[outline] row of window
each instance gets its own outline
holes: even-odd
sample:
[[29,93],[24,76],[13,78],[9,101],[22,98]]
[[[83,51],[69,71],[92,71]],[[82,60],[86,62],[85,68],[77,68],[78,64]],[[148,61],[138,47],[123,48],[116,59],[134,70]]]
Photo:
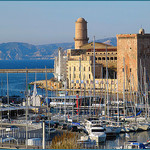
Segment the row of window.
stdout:
[[[76,71],[76,67],[74,65],[74,71]],[[86,67],[84,67],[83,70],[86,71]],[[91,69],[89,66],[88,68],[89,72]],[[69,67],[69,71],[71,71],[71,67]],[[80,67],[78,67],[79,69],[80,72]]]
[[[79,77],[80,79],[80,74],[78,75],[74,74],[74,78],[78,78]],[[90,80],[91,76],[89,73],[89,78]],[[70,75],[70,80],[71,78],[71,73]]]
[[[107,54],[105,53],[95,53],[96,55],[99,54]],[[116,53],[107,53],[108,55],[111,54],[118,54]],[[92,53],[88,53],[88,55],[91,54],[93,55],[93,51]]]
[[[95,57],[95,60],[105,60],[106,58],[106,57]],[[117,60],[117,57],[108,57],[107,56],[107,60]]]
[[[114,88],[114,86],[113,86],[110,84],[108,84],[109,89],[110,88]],[[77,86],[81,83],[70,83],[73,84],[75,86]],[[88,82],[87,84],[86,82],[87,86],[89,84],[90,87],[91,85],[92,84]],[[103,88],[107,88],[106,87],[105,85],[107,84],[104,84]],[[117,85],[115,85],[116,88]],[[101,87],[100,85],[99,88]],[[72,85],[72,87],[73,87],[73,86]],[[116,90],[116,89],[115,88],[115,90]]]

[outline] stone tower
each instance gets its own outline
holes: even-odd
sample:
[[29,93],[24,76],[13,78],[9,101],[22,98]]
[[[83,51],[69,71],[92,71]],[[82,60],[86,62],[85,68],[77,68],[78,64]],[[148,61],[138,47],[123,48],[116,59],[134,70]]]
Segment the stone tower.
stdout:
[[87,23],[84,18],[79,18],[75,23],[75,39],[74,37],[75,45],[75,49],[80,49],[80,47],[84,44],[88,43],[89,38],[87,36]]
[[[123,91],[123,83],[125,86],[125,90],[130,90],[128,89],[132,88],[132,91],[136,91],[139,89],[137,88],[144,89],[144,67],[146,70],[146,79],[149,80],[150,68],[149,64],[150,54],[150,34],[145,34],[145,33],[144,29],[140,29],[139,32],[139,34],[123,34],[117,35],[117,69],[118,83],[118,87],[120,91]],[[124,58],[124,62],[123,60]]]

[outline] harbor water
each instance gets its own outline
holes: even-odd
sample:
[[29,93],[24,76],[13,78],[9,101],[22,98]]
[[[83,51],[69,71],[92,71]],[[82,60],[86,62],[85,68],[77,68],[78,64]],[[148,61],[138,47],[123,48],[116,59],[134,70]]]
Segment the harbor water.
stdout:
[[[54,66],[54,60],[17,60],[13,61],[7,60],[1,60],[0,63],[0,69],[22,69],[29,68],[27,69],[44,68],[53,68]],[[26,73],[9,73],[8,76],[9,95],[9,96],[18,95],[22,97],[24,97],[24,95],[26,88]],[[7,74],[5,73],[0,73],[0,95],[2,96],[6,96],[7,90]],[[45,73],[28,73],[28,84],[36,80],[45,80]],[[45,95],[45,91],[41,89],[37,89],[39,95]],[[53,77],[53,73],[47,73],[47,79],[49,79]],[[48,94],[50,97],[52,93],[53,94],[50,90],[48,93]],[[32,88],[33,90],[33,87]]]
[[141,132],[136,132],[124,133],[120,133],[117,137],[113,139],[114,138],[110,139],[107,139],[105,143],[100,144],[99,147],[101,149],[113,149],[117,147],[123,146],[124,144],[124,142],[132,141],[136,141],[144,143],[147,142],[148,139],[149,141],[150,137],[150,131],[145,131]]

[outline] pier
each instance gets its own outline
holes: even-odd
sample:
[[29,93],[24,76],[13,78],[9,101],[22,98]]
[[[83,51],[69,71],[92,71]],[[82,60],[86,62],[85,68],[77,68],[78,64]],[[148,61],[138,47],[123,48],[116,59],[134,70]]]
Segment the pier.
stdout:
[[0,73],[27,73],[25,72],[31,73],[35,73],[35,72],[39,73],[43,73],[47,71],[47,73],[53,73],[54,71],[54,69],[52,68],[47,68],[46,70],[44,69],[0,69]]

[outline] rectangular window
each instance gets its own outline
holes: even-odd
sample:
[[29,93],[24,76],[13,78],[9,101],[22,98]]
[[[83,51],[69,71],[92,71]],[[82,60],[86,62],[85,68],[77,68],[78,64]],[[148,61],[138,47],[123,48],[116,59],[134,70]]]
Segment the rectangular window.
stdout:
[[130,69],[130,73],[132,71],[131,67]]

